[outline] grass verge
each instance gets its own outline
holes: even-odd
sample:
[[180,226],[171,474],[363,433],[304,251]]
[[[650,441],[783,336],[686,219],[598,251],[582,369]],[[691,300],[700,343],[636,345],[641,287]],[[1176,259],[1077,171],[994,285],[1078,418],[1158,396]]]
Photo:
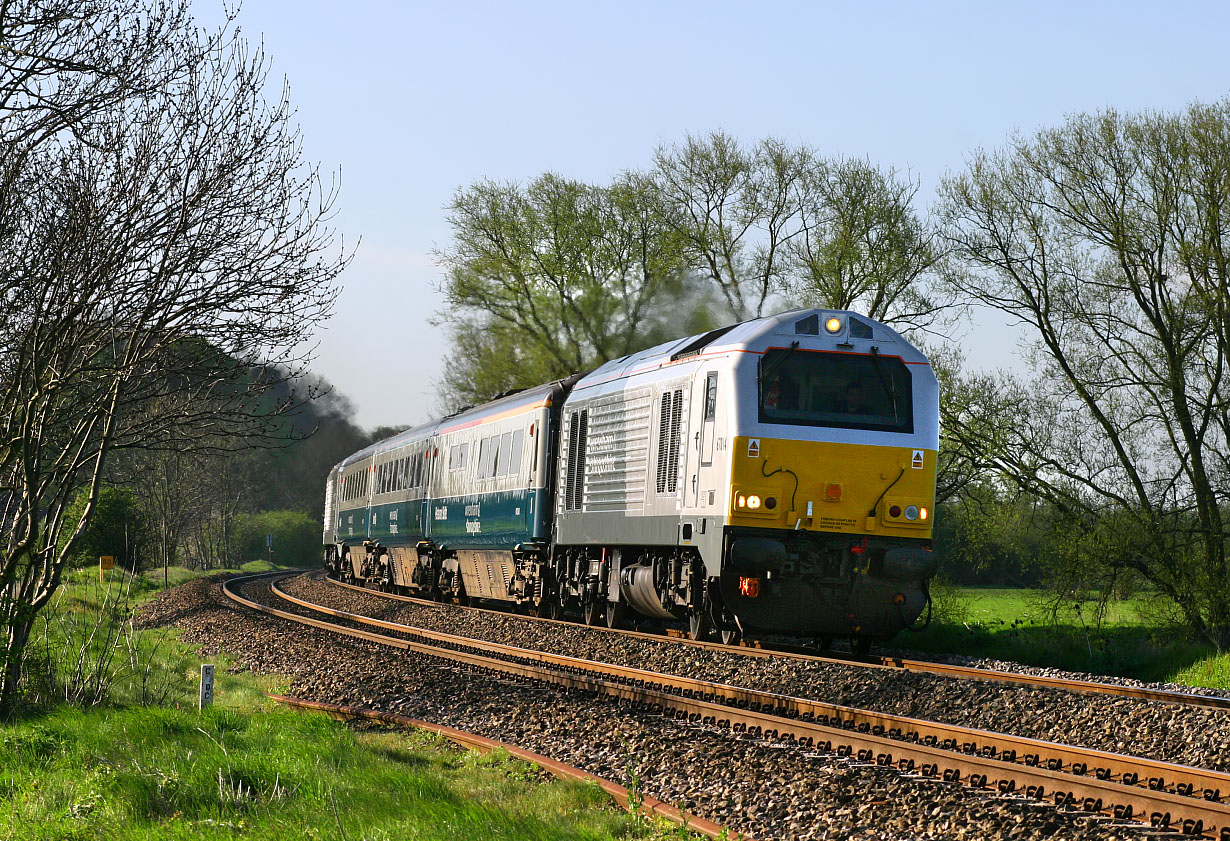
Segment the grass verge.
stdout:
[[903,632],[893,640],[893,645],[930,652],[953,652],[970,656],[1003,659],[1034,665],[1230,690],[1230,654],[1188,640],[1171,625],[1157,621],[1149,603],[1141,598],[1109,602],[1102,611],[1095,601],[1055,603],[1046,592],[1022,589],[935,587],[936,609],[932,625],[920,633]]
[[[45,681],[43,701],[21,719],[0,726],[0,838],[78,841],[109,839],[324,839],[342,841],[378,841],[382,839],[654,839],[694,837],[675,826],[621,811],[598,786],[544,779],[536,767],[496,752],[485,756],[457,750],[433,735],[370,728],[357,731],[322,715],[291,712],[276,706],[265,694],[285,690],[279,678],[232,670],[226,656],[208,658],[217,665],[215,706],[201,713],[193,708],[201,659],[169,629],[91,632],[157,592],[163,573],[132,579],[125,603],[113,598],[120,576],[100,586],[96,570],[74,571],[56,603],[57,620],[46,627],[42,648],[57,663],[73,662],[78,647],[86,664],[101,656],[108,666],[83,673]],[[53,702],[46,688],[90,681],[98,671],[106,696],[91,709]],[[160,705],[140,704],[152,684],[161,687]],[[179,583],[195,576],[184,570],[168,577]],[[127,659],[139,662],[140,668],[119,668]]]
[[5,728],[0,743],[1,790],[0,835],[15,839],[211,839],[218,838],[403,839],[604,839],[625,836],[632,818],[607,807],[610,799],[595,786],[559,782],[539,783],[535,767],[497,754],[484,756],[444,748],[430,735],[374,731],[356,733],[320,715],[216,707],[204,712],[158,708],[84,711],[68,708]]

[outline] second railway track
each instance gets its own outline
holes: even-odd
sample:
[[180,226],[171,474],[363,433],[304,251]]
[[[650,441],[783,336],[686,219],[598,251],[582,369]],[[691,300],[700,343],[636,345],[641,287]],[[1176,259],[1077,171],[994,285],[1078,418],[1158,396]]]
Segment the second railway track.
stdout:
[[[685,636],[585,625],[594,631],[656,641],[670,640],[675,643],[700,649],[720,651],[752,657],[779,657],[796,660],[877,669],[891,669],[958,678],[1107,695],[1218,710],[1230,710],[1230,697],[1201,694],[1127,684],[1118,684],[992,669],[883,655],[873,655],[865,657],[810,653],[796,646],[772,645],[729,645],[712,641],[691,639]],[[442,604],[425,599],[385,592],[325,578],[330,585],[382,598],[427,606],[438,606]],[[469,607],[465,609],[498,616],[513,617],[528,622],[574,626],[579,623],[531,616],[484,608]]]
[[[271,592],[295,606],[297,610],[274,608],[229,592],[249,607],[312,626],[503,673],[517,679],[538,681],[620,698],[702,725],[714,725],[895,770],[908,776],[930,777],[1006,796],[1017,796],[1109,815],[1120,821],[1133,821],[1159,829],[1230,841],[1230,775],[1219,772],[864,710],[783,695],[469,639],[357,615],[289,596],[273,586]],[[332,616],[342,624],[305,615],[303,611]],[[360,626],[379,627],[394,634],[376,633]]]

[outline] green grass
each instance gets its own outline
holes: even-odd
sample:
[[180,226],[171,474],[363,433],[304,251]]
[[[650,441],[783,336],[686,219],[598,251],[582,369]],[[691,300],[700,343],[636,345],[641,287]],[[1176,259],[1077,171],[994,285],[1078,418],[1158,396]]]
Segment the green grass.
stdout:
[[[71,571],[43,628],[42,655],[53,659],[61,673],[83,647],[95,656],[114,644],[124,658],[135,657],[140,669],[118,671],[102,704],[88,710],[55,702],[54,681],[43,680],[35,705],[26,708],[22,719],[0,726],[0,839],[275,839],[294,838],[375,841],[382,839],[588,839],[693,837],[675,827],[624,813],[597,786],[544,780],[535,767],[498,752],[486,756],[458,751],[430,734],[371,729],[356,731],[322,716],[288,712],[266,696],[286,689],[280,677],[230,671],[230,658],[216,655],[215,705],[202,713],[194,710],[201,658],[167,629],[110,635],[117,642],[100,644],[89,632],[102,616],[126,616],[131,605],[154,596],[162,584],[161,569],[133,579],[117,570],[101,585],[95,568]],[[163,689],[160,705],[141,705],[143,682]],[[172,568],[168,579],[180,583],[207,573]],[[263,571],[266,562],[253,562],[242,571]],[[128,589],[128,601],[114,599],[121,587]]]
[[921,633],[902,633],[892,641],[895,645],[933,652],[954,652],[972,656],[1000,658],[1035,665],[1126,676],[1153,681],[1170,681],[1230,690],[1230,654],[1190,641],[1171,625],[1157,619],[1150,602],[1142,598],[1110,601],[1099,618],[1097,601],[1055,603],[1046,592],[1033,590],[939,586],[935,588],[936,614],[931,626]]
[[16,839],[211,839],[218,838],[403,839],[604,839],[625,836],[634,819],[608,808],[609,798],[594,786],[557,782],[539,783],[533,767],[500,755],[485,757],[443,749],[431,735],[353,731],[324,717],[276,710],[257,713],[220,706],[203,712],[153,708],[85,712],[68,708],[2,729],[0,739],[0,836]]
[[[152,597],[164,587],[164,572],[161,567],[144,571],[134,577],[124,570],[117,568],[106,572],[103,581],[99,581],[99,569],[95,564],[83,567],[66,570],[63,577],[64,588],[74,597],[89,598],[101,586],[128,590],[134,602],[139,603]],[[255,573],[290,568],[286,566],[271,564],[266,560],[254,560],[233,568],[201,570],[177,566],[169,567],[166,571],[166,587],[173,587],[195,579],[225,573]]]

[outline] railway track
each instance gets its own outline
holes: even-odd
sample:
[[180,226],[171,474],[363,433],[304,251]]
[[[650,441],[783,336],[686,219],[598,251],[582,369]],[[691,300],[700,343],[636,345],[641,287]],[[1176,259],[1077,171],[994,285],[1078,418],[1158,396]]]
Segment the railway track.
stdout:
[[228,597],[255,610],[333,632],[498,672],[510,676],[618,698],[703,726],[715,726],[895,770],[906,776],[941,780],[1008,797],[1018,796],[1104,815],[1158,830],[1230,841],[1230,775],[1214,771],[834,705],[821,702],[481,641],[348,613],[293,597],[271,584],[271,593],[298,611],[272,607],[247,598],[234,590],[248,579],[234,579],[224,587]]
[[[1230,697],[1212,696],[1143,687],[1020,673],[888,656],[842,656],[838,654],[821,655],[805,651],[799,647],[768,644],[760,645],[728,645],[718,642],[692,639],[679,633],[664,634],[587,625],[591,630],[633,638],[657,641],[668,639],[681,645],[754,657],[781,657],[800,661],[879,669],[896,670],[1067,691],[1099,694],[1209,709],[1230,710]],[[425,599],[385,592],[342,582],[325,577],[325,582],[337,587],[361,592],[372,596],[426,606],[440,607],[441,603]],[[504,617],[512,617],[529,622],[566,625],[576,627],[578,623],[472,607],[467,609]]]

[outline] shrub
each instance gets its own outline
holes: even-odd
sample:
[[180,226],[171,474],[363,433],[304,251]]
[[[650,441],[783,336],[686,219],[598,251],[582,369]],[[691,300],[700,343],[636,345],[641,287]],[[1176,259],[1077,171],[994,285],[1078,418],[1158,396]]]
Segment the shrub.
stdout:
[[310,565],[320,554],[321,538],[321,525],[304,511],[280,510],[241,515],[237,518],[234,534],[232,557],[241,563],[268,558],[266,535],[272,535],[273,562],[295,565]]
[[[97,564],[100,556],[109,555],[114,557],[117,565],[135,571],[144,550],[148,535],[148,521],[137,495],[130,489],[105,483],[100,487],[97,502],[84,533],[74,549],[70,565],[77,567]],[[73,501],[66,516],[66,522],[74,522],[78,520],[88,501],[88,493],[84,488]],[[61,546],[66,543],[71,535],[61,532]]]

